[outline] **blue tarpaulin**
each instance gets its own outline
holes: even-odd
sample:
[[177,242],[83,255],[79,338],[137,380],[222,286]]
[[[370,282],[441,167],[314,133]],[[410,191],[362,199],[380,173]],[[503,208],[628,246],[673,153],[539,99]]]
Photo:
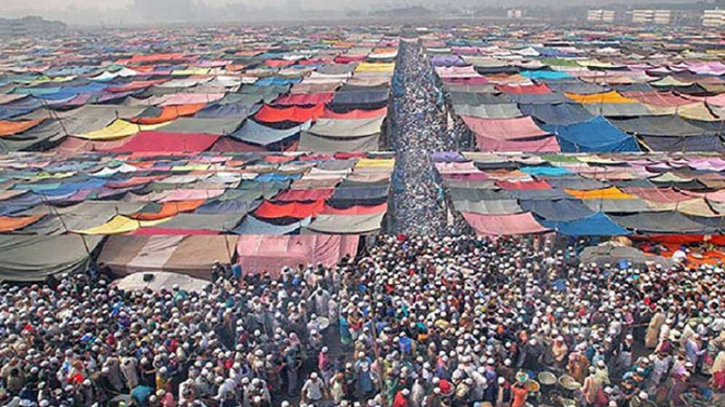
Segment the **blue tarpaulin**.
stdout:
[[639,147],[635,138],[614,126],[602,117],[597,117],[587,122],[563,126],[547,125],[541,125],[543,129],[556,135],[560,145],[562,152],[572,153],[585,152],[636,152],[640,151]]
[[562,235],[575,236],[609,236],[626,235],[630,233],[627,230],[621,227],[604,214],[599,212],[591,216],[577,220],[563,221],[537,220],[544,226],[554,230]]

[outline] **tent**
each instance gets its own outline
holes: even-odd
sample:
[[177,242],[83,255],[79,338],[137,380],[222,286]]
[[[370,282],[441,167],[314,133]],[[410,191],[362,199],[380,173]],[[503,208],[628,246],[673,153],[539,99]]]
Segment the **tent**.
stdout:
[[557,135],[557,138],[561,147],[563,152],[633,152],[640,151],[635,138],[621,131],[602,117],[597,117],[589,121],[581,123],[561,126],[547,125],[541,126],[545,129]]
[[121,276],[139,272],[160,271],[179,273],[202,279],[209,279],[214,261],[217,260],[223,263],[230,263],[235,254],[236,237],[231,235],[209,236],[179,236],[175,235],[163,236],[113,236],[106,242],[97,261],[107,264],[114,274]]
[[315,264],[319,263],[329,267],[334,265],[345,255],[355,256],[359,241],[359,236],[327,235],[273,236],[267,235],[243,235],[238,238],[237,249],[240,263],[245,273],[252,273],[269,272],[272,277],[276,278],[284,267],[294,268],[301,264]]
[[34,235],[30,236],[14,235],[0,235],[0,280],[12,282],[42,282],[50,275],[57,275],[85,270],[88,267],[92,254],[103,238],[94,236],[71,235],[51,236]]

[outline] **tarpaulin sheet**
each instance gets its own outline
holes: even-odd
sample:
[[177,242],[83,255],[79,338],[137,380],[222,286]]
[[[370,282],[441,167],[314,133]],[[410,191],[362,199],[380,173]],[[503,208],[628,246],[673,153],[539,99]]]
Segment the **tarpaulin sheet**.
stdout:
[[379,134],[374,135],[354,138],[344,138],[320,137],[306,132],[302,132],[299,143],[298,150],[303,151],[328,152],[340,152],[363,151],[375,151],[379,149]]
[[255,218],[254,216],[246,216],[240,225],[231,231],[232,233],[242,235],[284,235],[296,233],[302,228],[310,224],[312,218],[306,218],[289,224],[279,225],[267,222],[263,220]]
[[551,93],[551,91],[546,84],[535,84],[497,84],[496,89],[501,92],[509,94],[542,94]]
[[247,120],[239,129],[230,135],[230,137],[247,142],[264,146],[282,141],[291,137],[298,136],[301,131],[309,129],[311,122],[305,122],[299,125],[284,129],[278,129],[266,126],[253,120]]
[[653,151],[676,152],[696,152],[700,151],[715,152],[725,152],[725,148],[720,137],[713,135],[705,136],[668,137],[658,136],[639,136],[645,146]]
[[148,226],[155,226],[168,220],[168,218],[156,220],[142,221],[119,215],[113,217],[111,220],[101,225],[87,229],[81,230],[73,230],[75,233],[87,235],[108,235],[132,232],[141,227]]
[[268,201],[264,201],[254,212],[255,216],[271,219],[282,218],[287,217],[301,219],[319,214],[324,208],[325,203],[324,200],[321,200],[310,203],[293,202],[287,203],[277,203]]
[[462,118],[468,127],[477,135],[487,139],[500,140],[510,140],[525,139],[546,136],[550,134],[537,126],[530,116],[510,119],[484,119],[464,116]]
[[242,118],[234,117],[212,118],[188,118],[184,117],[176,120],[158,129],[158,131],[170,133],[193,134],[215,134],[219,135],[232,133],[240,126],[243,120]]
[[518,109],[518,105],[514,103],[509,103],[505,104],[493,104],[473,106],[469,105],[454,105],[453,109],[458,115],[478,118],[491,119],[503,119],[514,118],[522,116],[522,112]]
[[345,183],[335,189],[332,199],[334,201],[348,201],[359,202],[369,200],[377,200],[387,198],[389,189],[389,184],[377,184],[377,183],[353,187],[347,186],[351,183]]
[[21,229],[36,222],[41,219],[45,215],[39,214],[37,215],[24,216],[16,217],[10,217],[0,216],[0,232],[9,232]]
[[575,199],[558,199],[556,200],[520,200],[519,205],[525,211],[533,212],[536,215],[546,220],[555,222],[570,221],[585,218],[594,215],[595,212],[588,208],[582,201]]
[[227,213],[246,214],[256,209],[262,202],[261,198],[263,193],[257,191],[257,195],[254,200],[246,200],[243,198],[237,199],[215,200],[209,201],[198,207],[194,212],[197,214],[218,214]]
[[184,201],[197,200],[207,200],[215,198],[221,195],[225,192],[225,189],[185,189],[174,187],[174,189],[167,195],[163,198],[158,200],[159,203]]
[[713,135],[704,129],[694,125],[679,117],[675,116],[645,116],[620,120],[614,119],[610,119],[611,123],[627,133],[648,136],[680,136],[678,137],[692,136]]
[[489,200],[479,201],[457,200],[453,201],[455,208],[460,212],[466,212],[489,215],[503,215],[514,214],[524,212],[516,199],[510,199],[508,200]]
[[328,189],[312,189],[290,190],[280,192],[273,200],[283,202],[300,201],[312,201],[325,200],[331,197],[334,191],[333,187]]
[[380,133],[384,117],[379,117],[368,119],[319,119],[307,132],[317,136],[324,136],[338,138],[353,138],[376,135]]
[[328,93],[299,93],[284,95],[275,100],[274,104],[280,106],[296,106],[327,104],[333,99],[333,92]]
[[383,218],[385,214],[383,211],[382,213],[357,215],[320,215],[305,228],[314,232],[328,234],[365,234],[374,232],[379,230]]
[[659,264],[667,269],[674,265],[676,261],[660,256],[648,255],[641,251],[635,248],[627,246],[617,246],[610,244],[604,244],[599,246],[593,246],[584,248],[580,255],[580,262],[584,264],[596,263],[601,266],[608,264],[617,264],[624,260],[633,265],[639,266],[649,264]]
[[168,202],[161,204],[153,202],[149,203],[137,212],[130,215],[132,218],[140,220],[156,220],[168,218],[182,212],[190,212],[195,210],[203,204],[205,203],[206,199],[198,199],[200,200]]
[[595,94],[586,94],[586,95],[571,93],[564,93],[568,98],[578,103],[584,104],[588,104],[592,103],[601,104],[605,103],[610,104],[633,103],[637,103],[637,100],[624,97],[619,93],[615,91],[608,92]]
[[382,108],[369,110],[365,109],[353,109],[348,111],[342,112],[337,112],[329,109],[325,109],[324,114],[319,118],[324,119],[370,119],[374,118],[383,117],[387,115],[388,108],[383,106]]
[[34,120],[14,121],[4,121],[0,120],[0,137],[2,137],[24,132],[36,126],[41,123],[44,119],[38,119]]
[[637,198],[634,199],[588,199],[583,201],[585,205],[594,211],[609,213],[616,213],[620,214],[625,213],[629,213],[648,212],[654,209],[644,200]]
[[608,199],[637,199],[634,195],[627,194],[615,187],[610,187],[610,188],[595,190],[588,190],[586,191],[570,189],[565,189],[566,193],[576,198],[584,200],[591,199],[597,200]]
[[169,123],[164,123],[148,125],[140,125],[128,122],[127,120],[118,119],[108,126],[100,130],[82,134],[74,134],[76,137],[85,139],[98,140],[112,140],[127,137],[143,131],[150,131],[167,125]]
[[321,213],[321,214],[330,215],[364,215],[384,213],[387,211],[387,203],[380,203],[380,204],[368,206],[364,205],[355,205],[345,208],[336,208],[327,204]]
[[620,216],[610,215],[613,220],[620,225],[635,232],[656,233],[710,233],[715,230],[703,224],[696,222],[685,216],[677,212],[647,212]]
[[532,116],[536,119],[546,124],[553,125],[568,125],[585,122],[593,119],[593,115],[580,105],[571,103],[561,103],[557,104],[545,104],[523,105],[518,106],[523,114]]
[[454,105],[466,105],[470,106],[506,104],[513,103],[513,100],[507,94],[493,93],[480,93],[458,92],[450,92],[450,99]]
[[116,152],[191,152],[196,153],[208,150],[220,137],[219,135],[209,134],[156,132],[147,131],[139,133],[132,137],[122,145],[110,150]]
[[653,115],[650,109],[645,105],[640,103],[625,104],[627,103],[610,103],[598,104],[593,103],[581,105],[594,116],[600,116],[618,118],[628,118]]
[[687,105],[693,102],[670,92],[657,92],[653,91],[651,92],[623,92],[622,95],[628,98],[636,99],[638,101],[649,105],[662,106],[669,106],[667,107]]
[[603,213],[598,212],[585,218],[565,221],[555,221],[542,219],[540,222],[544,226],[553,230],[560,234],[570,236],[617,236],[629,234],[629,231],[619,226]]
[[532,233],[546,232],[548,229],[537,222],[530,212],[510,215],[484,215],[465,212],[461,214],[478,235],[486,236],[531,234]]
[[650,188],[623,188],[624,192],[646,200],[661,203],[673,203],[686,201],[692,198],[692,197],[688,195],[671,188],[659,188],[654,187]]
[[89,252],[93,252],[101,241],[101,237],[85,237],[77,235],[45,236],[0,235],[0,279],[4,281],[17,282],[42,282],[50,275],[57,275],[85,270],[90,260]]
[[192,105],[169,106],[160,108],[153,107],[147,109],[143,113],[131,119],[130,122],[138,124],[156,124],[168,122],[184,116],[192,116],[203,108],[204,108],[205,104],[196,104]]
[[636,139],[620,130],[601,117],[598,117],[587,122],[562,126],[544,125],[541,127],[557,135],[562,151],[567,152],[635,152],[639,150]]
[[222,232],[228,231],[234,229],[240,222],[244,214],[242,213],[203,214],[193,213],[179,213],[164,223],[160,227],[166,229],[191,230],[208,230]]
[[372,87],[365,90],[346,91],[340,90],[336,91],[330,105],[334,108],[342,108],[367,107],[374,106],[379,107],[387,104],[389,96],[389,90],[385,88]]
[[230,117],[245,118],[254,114],[261,108],[261,99],[259,104],[246,104],[241,102],[236,104],[230,103],[222,104],[218,103],[206,106],[195,114],[193,117],[202,119]]
[[301,123],[319,118],[324,112],[325,106],[321,104],[311,107],[303,107],[295,106],[283,108],[274,107],[269,105],[264,105],[254,116],[255,120],[270,123],[276,123],[286,121]]
[[327,267],[333,266],[346,254],[354,257],[357,251],[359,240],[359,236],[320,235],[277,236],[251,235],[241,235],[237,244],[237,252],[239,256],[239,261],[245,273],[252,273],[269,272],[274,279],[280,274],[282,267],[296,268],[299,264],[315,264],[320,263]]

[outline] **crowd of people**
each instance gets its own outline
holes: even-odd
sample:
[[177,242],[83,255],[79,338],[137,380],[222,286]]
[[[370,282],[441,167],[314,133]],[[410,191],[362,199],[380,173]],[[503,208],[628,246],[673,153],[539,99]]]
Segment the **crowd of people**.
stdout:
[[[380,237],[365,258],[344,258],[334,267],[314,265],[283,269],[275,279],[269,273],[237,277],[226,267],[217,266],[217,280],[202,292],[188,292],[177,287],[131,292],[86,275],[67,275],[57,281],[23,287],[4,285],[0,288],[0,400],[4,406],[85,407],[132,404],[142,407],[211,406],[238,407],[285,406],[455,407],[468,406],[522,407],[528,404],[632,407],[637,405],[680,406],[690,400],[709,400],[700,405],[717,406],[725,388],[725,271],[720,267],[676,267],[579,264],[574,249],[540,238],[420,237]],[[543,372],[562,379],[547,394]]]
[[447,223],[447,209],[444,190],[430,154],[435,151],[449,151],[452,147],[446,129],[447,124],[442,91],[437,85],[437,77],[432,67],[426,60],[419,43],[403,40],[400,45],[393,84],[391,148],[396,152],[396,164],[392,179],[393,190],[391,206],[389,210],[392,233],[417,234],[439,234],[445,230]]

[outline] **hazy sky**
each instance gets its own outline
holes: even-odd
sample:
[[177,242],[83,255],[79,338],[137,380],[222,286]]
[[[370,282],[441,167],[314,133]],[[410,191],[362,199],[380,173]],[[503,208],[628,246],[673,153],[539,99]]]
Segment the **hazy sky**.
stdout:
[[504,2],[499,0],[319,0],[0,0],[0,16],[18,17],[26,15],[38,15],[46,18],[60,20],[73,24],[98,24],[112,22],[127,23],[137,21],[192,21],[228,19],[230,20],[264,18],[263,12],[258,15],[243,12],[247,6],[257,9],[268,9],[277,7],[276,14],[291,12],[287,5],[291,2],[299,2],[304,10],[345,10],[358,9],[371,5],[385,6],[385,8],[395,8],[416,5],[423,5],[437,10],[453,3],[459,6],[492,5],[497,6],[530,4],[553,5],[570,5],[577,4],[599,6],[612,2],[626,3],[663,2],[670,1],[685,2],[698,0],[572,0],[565,2],[558,0],[508,0]]

